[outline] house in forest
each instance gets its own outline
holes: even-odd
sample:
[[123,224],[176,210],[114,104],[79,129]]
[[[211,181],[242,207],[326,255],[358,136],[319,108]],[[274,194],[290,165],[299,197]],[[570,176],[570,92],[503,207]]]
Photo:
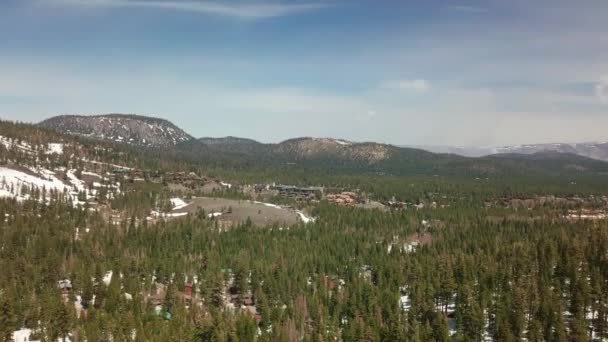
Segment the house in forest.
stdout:
[[272,188],[278,192],[279,196],[299,200],[313,200],[317,198],[317,194],[323,194],[325,188],[321,187],[302,187],[286,185],[277,185]]
[[354,205],[359,203],[359,197],[356,193],[352,192],[341,192],[343,193],[335,194],[329,194],[325,197],[328,201],[328,202],[341,206],[354,206]]
[[66,301],[67,301],[72,290],[72,285],[71,280],[67,279],[62,280],[58,281],[58,287],[61,291],[62,298]]

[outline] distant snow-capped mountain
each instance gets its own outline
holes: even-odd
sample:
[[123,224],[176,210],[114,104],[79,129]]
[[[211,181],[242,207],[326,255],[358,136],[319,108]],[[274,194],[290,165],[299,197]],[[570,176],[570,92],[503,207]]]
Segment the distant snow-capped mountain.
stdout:
[[462,147],[440,146],[408,146],[419,148],[436,153],[448,153],[471,157],[479,157],[496,154],[512,153],[515,154],[533,154],[543,152],[553,152],[574,154],[590,158],[604,161],[608,161],[608,142],[589,142],[585,143],[562,143],[540,144],[533,144],[493,147]]

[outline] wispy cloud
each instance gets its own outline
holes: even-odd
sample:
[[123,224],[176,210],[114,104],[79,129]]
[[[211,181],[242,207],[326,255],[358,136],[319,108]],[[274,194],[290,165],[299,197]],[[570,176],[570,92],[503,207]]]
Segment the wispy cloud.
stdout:
[[192,12],[206,14],[246,19],[259,19],[277,17],[322,9],[330,6],[330,4],[324,3],[299,3],[295,4],[258,2],[260,3],[237,3],[225,1],[166,0],[41,0],[40,2],[47,4],[54,4],[78,6],[123,8],[127,7],[152,8]]
[[431,89],[431,85],[428,80],[422,79],[412,79],[410,80],[403,80],[387,82],[382,85],[382,88],[403,91],[425,92]]
[[461,12],[474,13],[480,13],[487,12],[487,8],[482,7],[478,6],[468,5],[450,5],[449,4],[448,9]]
[[599,82],[596,84],[595,89],[596,97],[603,103],[608,104],[608,75],[605,75],[605,76],[601,78]]

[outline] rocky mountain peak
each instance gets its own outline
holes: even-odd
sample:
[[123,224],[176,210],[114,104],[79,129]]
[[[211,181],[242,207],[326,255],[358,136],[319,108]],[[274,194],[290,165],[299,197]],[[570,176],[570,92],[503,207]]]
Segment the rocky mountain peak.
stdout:
[[298,138],[288,140],[281,143],[276,146],[276,151],[290,155],[298,159],[304,159],[328,156],[333,156],[342,159],[356,160],[371,163],[376,163],[389,158],[391,154],[391,147],[387,145],[375,143],[356,143],[341,139],[325,138]]
[[82,136],[100,140],[105,140],[139,146],[152,147],[166,147],[173,146],[192,139],[192,137],[169,121],[162,119],[136,115],[124,114],[106,114],[104,115],[87,116],[81,115],[64,115],[58,116],[42,121],[39,125],[59,132]]

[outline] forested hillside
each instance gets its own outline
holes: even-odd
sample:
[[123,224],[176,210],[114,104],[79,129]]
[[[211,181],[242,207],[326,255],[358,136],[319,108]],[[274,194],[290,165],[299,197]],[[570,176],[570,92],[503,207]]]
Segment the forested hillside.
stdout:
[[[566,223],[549,216],[540,219],[487,221],[488,212],[474,208],[455,207],[449,210],[387,213],[319,206],[319,223],[289,230],[256,229],[246,226],[220,233],[209,220],[190,217],[181,221],[147,225],[129,221],[110,226],[97,216],[58,204],[46,207],[2,201],[0,211],[6,218],[1,224],[2,336],[8,336],[13,330],[24,326],[42,331],[51,339],[70,333],[80,339],[95,340],[134,338],[148,341],[185,340],[329,340],[439,341],[492,339],[511,340],[527,337],[528,341],[583,341],[607,337],[608,261],[608,231],[605,223]],[[224,284],[239,297],[252,299],[259,317],[226,306]],[[170,320],[154,315],[155,308],[147,299],[161,283],[167,285],[163,308],[171,313]],[[73,288],[64,303],[56,283],[70,278]],[[196,302],[195,306],[184,297],[184,287],[194,281]],[[411,240],[428,233],[432,238],[431,243],[412,248]],[[72,303],[89,303],[86,318]],[[107,284],[101,281],[109,272],[113,274]]]
[[534,154],[502,154],[478,158],[469,158],[451,154],[437,154],[418,149],[371,142],[360,143],[330,138],[296,138],[273,144],[265,144],[249,139],[233,137],[193,139],[190,135],[167,120],[137,115],[108,114],[92,116],[81,116],[67,115],[54,117],[41,122],[37,125],[63,134],[67,134],[97,141],[111,142],[138,153],[142,150],[149,152],[149,156],[163,160],[169,159],[176,163],[201,165],[207,168],[234,169],[240,171],[280,169],[282,173],[306,169],[308,173],[326,172],[330,174],[399,176],[425,176],[434,175],[469,178],[480,177],[506,178],[523,176],[550,177],[606,177],[608,173],[608,163],[574,154],[540,151]]
[[[293,165],[274,161],[239,160],[240,148],[219,155],[210,142],[189,150],[143,148],[64,135],[27,124],[0,123],[0,184],[0,341],[26,335],[32,340],[111,341],[608,341],[608,192],[603,163],[564,155],[509,156],[470,159],[403,150],[402,162],[382,165],[396,170],[411,164],[406,173],[372,172],[367,163],[339,165],[314,158]],[[354,198],[353,203],[335,202],[336,198]],[[245,141],[229,140],[230,144],[249,144]]]

